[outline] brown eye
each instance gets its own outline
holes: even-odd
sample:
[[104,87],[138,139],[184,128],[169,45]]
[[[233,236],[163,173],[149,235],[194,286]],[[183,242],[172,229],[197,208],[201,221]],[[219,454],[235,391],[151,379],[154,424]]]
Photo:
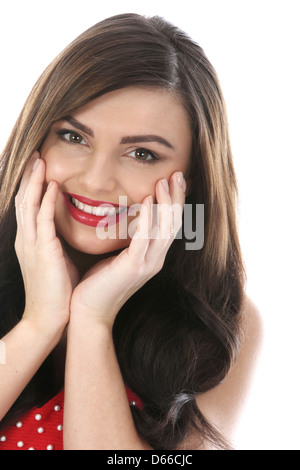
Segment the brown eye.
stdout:
[[133,157],[135,159],[142,162],[152,163],[159,160],[159,157],[153,152],[145,148],[138,148],[128,154],[128,155]]
[[148,151],[144,149],[137,149],[135,152],[136,159],[137,158],[141,160],[147,160],[149,156],[152,157]]
[[77,132],[66,129],[58,129],[60,130],[56,131],[57,134],[61,140],[67,143],[74,144],[80,144],[87,145],[87,143],[82,136],[78,133]]
[[[70,132],[70,133],[65,135],[67,139],[68,140],[71,142],[74,143],[82,143],[83,139],[80,135],[75,132]],[[67,135],[69,135],[69,139],[67,138]]]

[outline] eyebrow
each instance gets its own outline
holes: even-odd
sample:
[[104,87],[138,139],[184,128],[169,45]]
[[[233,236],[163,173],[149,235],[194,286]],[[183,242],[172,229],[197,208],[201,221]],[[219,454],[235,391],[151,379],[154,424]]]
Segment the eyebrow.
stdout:
[[94,137],[94,133],[93,133],[92,129],[80,122],[78,120],[71,116],[66,116],[62,118],[62,121],[66,121],[67,122],[77,129],[92,137]]
[[136,136],[131,136],[123,137],[121,140],[121,144],[133,144],[145,142],[156,142],[161,144],[169,148],[174,149],[173,145],[172,145],[165,139],[159,136],[155,135],[140,135]]
[[[138,135],[134,136],[126,136],[121,139],[121,144],[134,144],[146,142],[156,142],[161,144],[169,148],[174,150],[173,145],[168,141],[162,137],[157,135]],[[72,116],[65,116],[62,120],[67,122],[77,129],[94,138],[94,134],[92,129],[80,122]]]

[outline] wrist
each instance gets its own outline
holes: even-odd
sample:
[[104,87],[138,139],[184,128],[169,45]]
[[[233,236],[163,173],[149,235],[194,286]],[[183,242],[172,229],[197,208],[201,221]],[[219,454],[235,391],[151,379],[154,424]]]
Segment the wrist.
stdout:
[[100,311],[87,308],[79,307],[71,309],[70,320],[69,325],[76,325],[80,328],[98,328],[106,330],[110,332],[112,331],[113,326],[116,316],[118,312],[115,313],[111,311]]
[[88,312],[80,312],[78,315],[73,313],[70,317],[70,321],[68,327],[68,334],[67,339],[68,345],[75,343],[79,348],[81,344],[84,344],[85,349],[91,347],[96,342],[98,345],[100,340],[101,347],[105,347],[113,341],[112,337],[113,323],[112,321],[105,321],[105,319],[100,319],[90,315],[84,315]]
[[46,343],[52,344],[56,345],[62,337],[67,326],[67,321],[52,321],[50,322],[40,318],[38,315],[29,315],[25,309],[22,319],[20,320],[20,324],[26,328],[30,330],[35,337],[39,338]]
[[80,305],[75,305],[71,307],[70,318],[70,323],[74,324],[75,323],[83,326],[88,325],[95,326],[102,326],[110,330],[112,329],[118,310],[111,308],[112,309],[105,308],[99,309],[95,309]]

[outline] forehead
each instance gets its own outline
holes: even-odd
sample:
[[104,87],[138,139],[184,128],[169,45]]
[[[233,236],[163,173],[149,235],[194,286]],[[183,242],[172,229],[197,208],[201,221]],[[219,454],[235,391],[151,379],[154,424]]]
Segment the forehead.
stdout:
[[94,133],[113,132],[123,135],[131,135],[132,133],[147,134],[158,134],[165,138],[169,138],[176,147],[187,146],[191,145],[192,138],[189,120],[186,110],[178,97],[172,92],[161,89],[156,89],[129,87],[108,93],[90,102],[72,114],[76,118],[93,129]]

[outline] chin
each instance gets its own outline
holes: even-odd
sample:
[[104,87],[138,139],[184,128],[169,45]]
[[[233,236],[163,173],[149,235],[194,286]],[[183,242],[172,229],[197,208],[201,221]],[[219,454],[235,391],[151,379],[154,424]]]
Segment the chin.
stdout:
[[78,239],[74,236],[70,237],[64,236],[64,234],[61,234],[64,240],[70,247],[79,252],[89,255],[102,255],[115,252],[123,249],[129,246],[130,240],[124,239],[121,240],[117,239],[108,239],[104,240],[94,239],[82,238]]

